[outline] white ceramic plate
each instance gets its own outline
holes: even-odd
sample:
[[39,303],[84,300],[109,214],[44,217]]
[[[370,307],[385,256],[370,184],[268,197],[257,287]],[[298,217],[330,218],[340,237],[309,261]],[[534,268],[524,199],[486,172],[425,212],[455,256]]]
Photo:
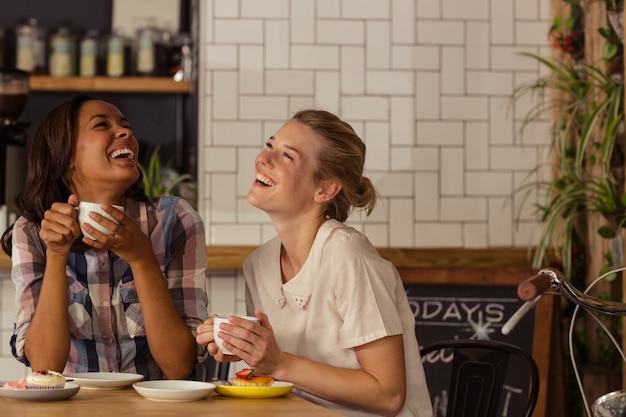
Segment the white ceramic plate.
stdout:
[[141,395],[146,398],[151,400],[158,401],[178,402],[185,401],[196,401],[204,398],[215,390],[216,386],[211,383],[197,381],[179,380],[154,380],[134,383],[133,388]]
[[87,372],[85,373],[72,373],[64,374],[65,377],[80,385],[83,389],[102,390],[110,390],[121,389],[131,385],[136,382],[143,380],[143,375],[131,373],[98,372]]
[[0,397],[10,399],[26,401],[55,401],[68,399],[76,394],[80,389],[80,385],[70,382],[66,382],[64,388],[58,389],[28,389],[6,388],[0,388]]
[[294,385],[291,383],[276,381],[269,387],[244,387],[224,385],[218,385],[216,388],[216,392],[220,395],[237,398],[273,398],[285,395],[292,391]]

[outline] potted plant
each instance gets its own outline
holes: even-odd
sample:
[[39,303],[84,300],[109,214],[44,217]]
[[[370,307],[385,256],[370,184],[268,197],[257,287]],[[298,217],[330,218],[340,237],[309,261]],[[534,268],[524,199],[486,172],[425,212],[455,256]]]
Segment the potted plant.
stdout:
[[175,195],[183,197],[194,207],[196,207],[196,185],[191,175],[187,173],[179,174],[170,167],[171,162],[164,166],[161,164],[160,151],[161,145],[159,144],[154,149],[149,160],[147,168],[140,163],[137,164],[143,178],[143,184],[146,195],[150,198],[167,195]]

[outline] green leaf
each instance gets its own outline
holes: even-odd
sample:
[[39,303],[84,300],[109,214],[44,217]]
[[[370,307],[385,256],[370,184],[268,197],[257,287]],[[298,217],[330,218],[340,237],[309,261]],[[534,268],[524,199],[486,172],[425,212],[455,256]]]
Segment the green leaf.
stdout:
[[[600,272],[600,275],[604,275],[614,269],[611,265],[607,265],[602,268]],[[608,275],[604,278],[605,281],[610,282],[614,281],[617,277],[617,273],[613,273]]]
[[617,45],[616,44],[611,42],[606,42],[603,48],[603,56],[605,60],[610,60],[616,57],[619,49]]
[[609,226],[603,225],[605,226],[601,226],[598,230],[599,235],[604,238],[614,238],[615,236],[615,232]]
[[599,28],[598,31],[600,34],[602,36],[607,39],[611,36],[612,30],[610,27],[605,25]]

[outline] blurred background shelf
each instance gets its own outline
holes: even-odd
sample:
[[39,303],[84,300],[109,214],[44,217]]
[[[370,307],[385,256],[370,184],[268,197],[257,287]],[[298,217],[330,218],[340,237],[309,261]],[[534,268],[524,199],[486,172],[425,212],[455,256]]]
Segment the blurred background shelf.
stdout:
[[64,91],[83,92],[130,92],[153,93],[190,93],[190,81],[175,81],[170,77],[122,77],[118,78],[104,77],[58,77],[42,76],[32,75],[30,81],[30,87],[31,91],[44,92],[60,92]]

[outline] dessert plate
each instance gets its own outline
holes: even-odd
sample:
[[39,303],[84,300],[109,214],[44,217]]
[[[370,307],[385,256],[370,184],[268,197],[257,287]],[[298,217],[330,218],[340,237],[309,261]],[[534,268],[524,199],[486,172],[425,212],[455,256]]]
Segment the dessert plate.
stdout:
[[237,398],[273,398],[285,395],[292,391],[294,384],[286,382],[276,381],[269,387],[244,387],[228,385],[218,385],[216,388],[216,392],[220,395]]
[[138,382],[133,384],[133,388],[141,395],[149,400],[170,402],[193,401],[199,400],[204,398],[216,389],[215,384],[199,381],[177,380],[153,380]]
[[0,388],[0,397],[8,399],[27,401],[55,401],[68,399],[76,394],[81,388],[78,384],[70,382],[66,382],[64,388],[54,389],[30,389],[8,388]]
[[143,380],[144,376],[140,374],[128,373],[102,372],[87,372],[83,373],[72,373],[64,374],[65,377],[80,385],[83,389],[102,390],[110,390],[121,389],[133,384],[134,383]]

